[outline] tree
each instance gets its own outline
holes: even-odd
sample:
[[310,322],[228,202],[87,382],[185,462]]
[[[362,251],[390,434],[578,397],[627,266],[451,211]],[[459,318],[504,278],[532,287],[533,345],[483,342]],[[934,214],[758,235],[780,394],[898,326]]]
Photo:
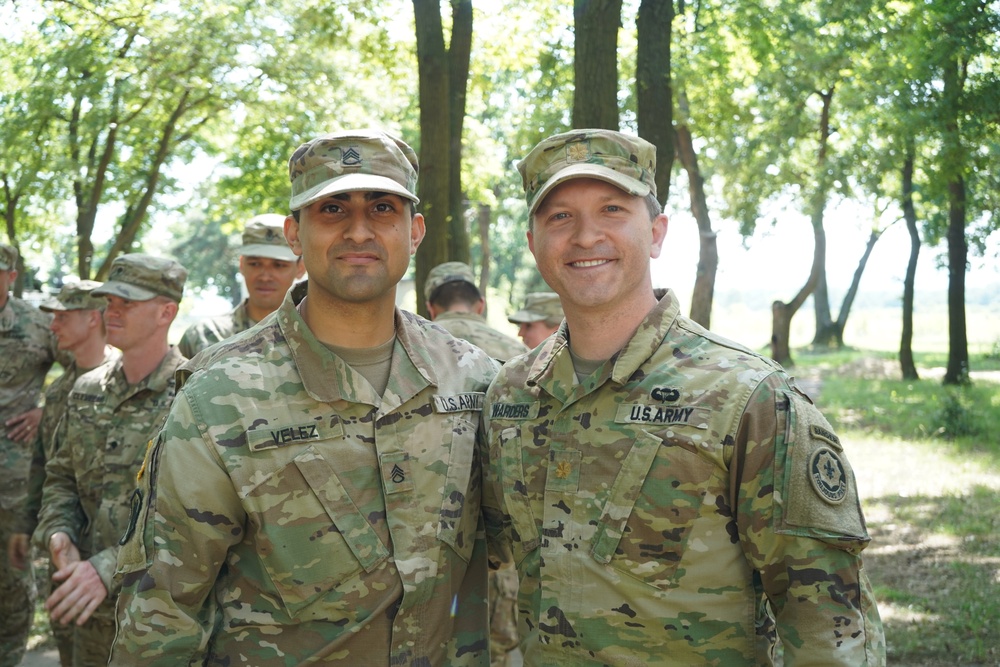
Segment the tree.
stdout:
[[617,49],[618,41],[618,29],[621,23],[622,0],[574,0],[575,53],[574,58],[574,93],[572,124],[573,128],[599,128],[619,130]]

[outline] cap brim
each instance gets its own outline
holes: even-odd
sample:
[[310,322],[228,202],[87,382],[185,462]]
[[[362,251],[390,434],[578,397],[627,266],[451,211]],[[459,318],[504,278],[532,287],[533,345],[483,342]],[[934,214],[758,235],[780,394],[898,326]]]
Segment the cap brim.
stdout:
[[347,174],[324,182],[290,199],[290,210],[294,211],[299,210],[318,200],[328,196],[350,192],[362,191],[383,192],[394,194],[412,201],[417,204],[419,199],[396,181],[387,177],[370,174]]
[[525,310],[520,310],[508,316],[508,321],[516,324],[537,322],[547,319],[547,315],[542,315]]
[[56,299],[53,298],[38,306],[39,310],[46,312],[60,312],[69,310],[60,302]]
[[103,284],[102,286],[91,291],[91,295],[105,295],[116,296],[133,301],[147,301],[159,295],[155,292],[126,283],[111,281]]
[[604,166],[591,163],[579,163],[563,168],[548,180],[539,190],[531,204],[529,214],[533,214],[544,199],[554,188],[563,183],[578,178],[592,178],[612,184],[630,195],[641,197],[647,196],[651,190],[645,183]]
[[240,250],[240,256],[251,257],[258,257],[293,262],[298,261],[298,256],[294,253],[290,247],[282,247],[277,245],[265,244],[253,244],[242,246]]

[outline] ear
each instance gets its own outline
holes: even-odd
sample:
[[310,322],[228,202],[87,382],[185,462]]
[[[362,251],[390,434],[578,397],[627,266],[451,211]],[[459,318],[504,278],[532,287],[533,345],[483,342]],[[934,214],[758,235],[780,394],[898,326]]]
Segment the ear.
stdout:
[[474,312],[479,315],[483,315],[485,308],[485,299],[482,297],[480,297],[473,308]]
[[535,256],[535,253],[533,245],[533,235],[532,230],[530,228],[526,231],[526,235],[529,249],[533,256]]
[[304,276],[306,271],[304,263],[300,257],[297,262],[296,280],[300,279]]
[[650,253],[650,258],[656,258],[660,256],[668,225],[668,219],[665,214],[661,214],[655,217],[652,224],[652,241]]
[[284,234],[286,241],[292,249],[293,253],[300,257],[302,256],[302,251],[301,242],[299,236],[299,224],[292,215],[287,215],[284,224]]
[[410,255],[412,256],[416,251],[425,235],[426,231],[424,217],[418,213],[411,218],[411,244]]
[[439,313],[433,304],[429,301],[425,301],[425,305],[427,309],[430,321],[434,321]]
[[173,301],[166,301],[161,309],[161,321],[168,326],[171,324],[176,317],[179,311],[179,304]]

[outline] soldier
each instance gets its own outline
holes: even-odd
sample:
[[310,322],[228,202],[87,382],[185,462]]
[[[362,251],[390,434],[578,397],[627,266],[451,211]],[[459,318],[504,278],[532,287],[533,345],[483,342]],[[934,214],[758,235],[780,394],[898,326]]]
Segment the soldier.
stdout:
[[[47,373],[56,359],[57,352],[55,338],[49,330],[50,316],[8,293],[17,278],[18,251],[12,246],[0,243],[0,423],[5,424],[0,434],[0,545],[7,546],[24,503],[31,452],[31,444],[36,436],[42,410],[36,406]],[[29,634],[33,612],[34,589],[30,569],[13,568],[6,548],[0,548],[0,667],[12,667],[20,662]]]
[[481,468],[474,456],[483,395],[498,366],[486,353],[395,305],[396,288],[425,233],[423,216],[414,213],[418,159],[408,145],[379,131],[364,130],[327,134],[298,147],[289,161],[292,196],[284,233],[294,252],[302,257],[310,279],[292,290],[273,317],[200,355],[144,465],[132,523],[118,561],[123,583],[112,665],[251,664],[261,667],[318,662],[351,665],[487,665],[488,657],[485,544],[480,527]]
[[424,292],[427,308],[431,319],[454,336],[470,342],[484,350],[494,358],[502,362],[527,351],[526,347],[517,340],[490,327],[483,316],[485,301],[476,285],[472,270],[467,264],[460,262],[445,262],[431,269],[425,282]]
[[[471,267],[461,262],[446,262],[435,267],[429,272],[424,289],[427,308],[432,320],[454,336],[472,343],[502,362],[528,351],[522,343],[488,326],[482,314],[485,308],[485,301],[476,285]],[[491,667],[504,667],[514,660],[513,653],[517,647],[516,607],[517,585],[516,571],[508,564],[498,570],[489,570],[489,602]]]
[[185,331],[178,345],[182,354],[189,358],[211,345],[249,328],[278,308],[294,281],[302,277],[305,270],[301,260],[292,252],[283,235],[284,216],[276,214],[261,214],[248,220],[242,235],[242,245],[239,260],[239,270],[244,279],[248,294],[247,298],[230,313],[194,324]]
[[[21,570],[28,566],[29,539],[37,525],[37,520],[41,505],[46,462],[53,458],[53,437],[58,423],[64,414],[69,392],[79,376],[118,356],[118,351],[107,345],[102,315],[106,300],[90,293],[102,283],[91,281],[66,283],[54,299],[40,306],[40,310],[54,314],[50,328],[57,338],[59,350],[73,354],[74,362],[68,365],[63,373],[46,388],[44,406],[29,473],[27,500],[9,544],[11,564]],[[51,626],[63,667],[72,667],[73,628],[57,623]],[[50,579],[56,570],[54,566],[50,570]]]
[[108,281],[90,293],[107,297],[104,318],[108,342],[122,351],[119,358],[79,377],[69,395],[65,415],[56,430],[53,458],[46,464],[42,509],[33,539],[37,546],[48,549],[53,563],[60,569],[52,577],[57,586],[45,603],[53,622],[65,624],[75,621],[74,665],[106,665],[115,631],[114,603],[118,589],[113,578],[120,537],[125,533],[137,477],[148,442],[162,423],[174,395],[174,372],[184,360],[178,349],[168,344],[167,335],[179,307],[187,271],[174,260],[140,254],[126,254],[114,259]]
[[545,280],[559,295],[566,317],[559,331],[536,349],[506,365],[489,390],[484,411],[488,442],[483,502],[491,548],[498,558],[514,557],[520,577],[519,614],[524,665],[772,664],[780,640],[785,664],[884,665],[885,648],[881,625],[860,553],[869,541],[851,469],[839,440],[826,420],[777,364],[708,331],[681,315],[676,296],[670,291],[657,303],[652,288],[649,259],[659,254],[668,224],[655,196],[655,147],[641,139],[606,130],[578,130],[546,138],[519,163],[530,214],[528,245]]
[[507,317],[509,322],[520,325],[518,334],[528,348],[533,349],[551,335],[557,331],[564,317],[562,307],[557,294],[553,292],[534,292],[527,295],[522,309]]

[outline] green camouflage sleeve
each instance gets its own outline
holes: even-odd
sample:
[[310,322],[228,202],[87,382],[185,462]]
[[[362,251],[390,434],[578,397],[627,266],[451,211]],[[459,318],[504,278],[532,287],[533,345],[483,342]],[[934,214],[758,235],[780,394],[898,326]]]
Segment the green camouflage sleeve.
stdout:
[[35,438],[32,444],[32,454],[30,462],[26,498],[23,510],[20,514],[13,532],[31,534],[36,527],[38,515],[41,509],[46,459],[41,432]]
[[834,430],[806,396],[788,385],[777,373],[761,384],[751,397],[737,433],[737,453],[731,468],[737,495],[737,531],[750,566],[761,574],[761,583],[775,617],[777,634],[783,643],[785,667],[830,664],[830,656],[838,655],[836,664],[885,665],[885,642],[881,624],[860,554],[869,541],[852,470]]
[[118,572],[122,585],[117,607],[118,631],[111,658],[111,665],[177,666],[182,655],[184,664],[201,664],[215,621],[215,601],[211,593],[229,548],[243,538],[245,512],[223,465],[203,439],[185,392],[177,394],[164,428],[146,456],[132,505],[133,511],[118,560]]
[[476,442],[482,467],[482,493],[481,510],[484,518],[488,548],[490,569],[497,570],[504,564],[513,561],[509,532],[510,524],[506,519],[506,513],[503,503],[503,491],[496,466],[499,452],[492,451],[488,434],[489,418],[484,412],[479,426],[480,430]]
[[55,532],[66,532],[75,545],[79,546],[85,520],[80,508],[80,501],[77,491],[76,475],[70,448],[62,445],[66,442],[68,423],[73,417],[68,413],[58,424],[54,437],[54,455],[46,462],[41,509],[33,540],[37,547],[47,552],[49,540]]

